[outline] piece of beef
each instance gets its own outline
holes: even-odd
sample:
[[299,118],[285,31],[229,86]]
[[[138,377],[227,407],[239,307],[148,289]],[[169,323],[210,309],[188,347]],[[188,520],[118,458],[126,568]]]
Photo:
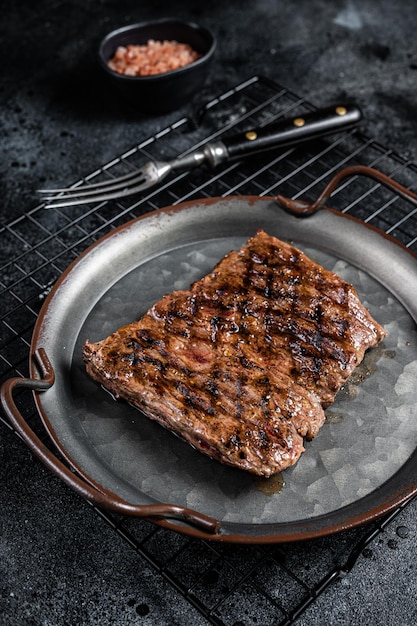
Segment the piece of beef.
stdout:
[[360,301],[353,286],[311,260],[296,248],[260,231],[239,250],[228,253],[211,272],[186,290],[177,291],[163,297],[138,321],[124,327],[98,343],[85,343],[83,354],[88,374],[118,397],[125,399],[209,456],[259,475],[268,477],[294,464],[304,450],[302,438],[312,439],[326,419],[323,408],[332,403],[337,392],[362,359],[367,348],[374,346],[385,336],[385,331],[371,316]]

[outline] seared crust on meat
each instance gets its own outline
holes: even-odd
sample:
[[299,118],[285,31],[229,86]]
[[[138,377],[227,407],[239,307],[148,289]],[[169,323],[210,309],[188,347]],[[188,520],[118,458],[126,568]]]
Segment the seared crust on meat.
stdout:
[[386,334],[361,303],[353,286],[311,260],[300,250],[259,230],[241,249],[227,254],[211,272],[186,290],[177,291],[163,297],[138,321],[123,327],[107,338],[96,343],[85,342],[83,354],[88,374],[118,397],[128,401],[212,458],[259,475],[268,477],[294,464],[304,450],[302,437],[314,438],[325,419],[324,408],[332,403],[337,392],[362,359],[366,350],[376,345]]

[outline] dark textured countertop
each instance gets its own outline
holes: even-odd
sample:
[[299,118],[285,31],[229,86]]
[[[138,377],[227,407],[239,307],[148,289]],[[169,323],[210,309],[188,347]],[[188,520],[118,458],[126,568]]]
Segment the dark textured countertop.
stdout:
[[[352,98],[364,109],[363,131],[414,163],[417,159],[417,8],[413,0],[349,0],[330,2],[323,0],[228,2],[213,0],[209,3],[159,0],[135,2],[129,0],[86,2],[82,0],[40,0],[36,2],[3,3],[0,25],[2,57],[0,92],[1,199],[0,226],[37,206],[36,188],[72,182],[199,105],[253,75],[265,75],[316,105]],[[164,626],[209,623],[155,569],[133,551],[100,517],[38,462],[14,434],[0,422],[0,625],[60,626],[141,624]],[[101,37],[114,27],[161,16],[177,16],[207,25],[217,34],[218,46],[209,82],[193,103],[165,117],[144,116],[122,108],[96,70],[96,48]],[[411,503],[362,555],[349,575],[327,588],[296,623],[362,626],[379,624],[411,626],[417,623],[416,530],[417,503]],[[253,624],[249,621],[232,622],[233,626]]]

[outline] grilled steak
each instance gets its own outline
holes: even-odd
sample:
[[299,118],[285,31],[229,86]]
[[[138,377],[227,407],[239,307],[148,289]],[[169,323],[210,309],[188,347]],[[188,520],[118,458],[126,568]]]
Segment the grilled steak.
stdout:
[[239,250],[228,253],[211,272],[186,290],[176,291],[163,297],[138,321],[123,327],[107,338],[96,343],[85,342],[83,354],[88,374],[119,398],[123,398],[209,456],[227,464],[267,477],[294,464],[304,450],[302,438],[313,439],[325,420],[324,408],[332,403],[337,392],[363,357],[366,349],[376,345],[385,335],[384,329],[375,321],[361,303],[353,286],[311,260],[296,248],[260,231]]

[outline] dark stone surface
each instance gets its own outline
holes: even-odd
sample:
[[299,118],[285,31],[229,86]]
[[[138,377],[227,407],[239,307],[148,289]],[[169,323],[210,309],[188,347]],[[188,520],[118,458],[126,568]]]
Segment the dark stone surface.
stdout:
[[[226,1],[212,0],[208,3],[161,0],[94,0],[40,0],[36,2],[3,2],[0,34],[2,66],[0,87],[1,225],[37,205],[36,188],[72,182],[197,106],[254,74],[266,75],[317,105],[347,97],[355,99],[364,111],[363,131],[415,162],[417,158],[417,11],[415,1],[360,0],[301,0],[292,3],[281,0]],[[208,623],[83,502],[40,465],[11,431],[0,423],[0,625],[60,626],[142,624],[164,626]],[[218,48],[210,79],[199,98],[182,110],[161,117],[143,116],[125,107],[108,89],[96,66],[96,48],[101,37],[114,27],[161,16],[177,16],[197,21],[213,29],[218,39]],[[415,522],[417,509],[414,503],[403,513],[404,520],[389,528],[346,578],[324,593],[300,619],[300,624],[394,625],[411,626],[417,623],[415,600],[417,595]]]
[[2,69],[1,147],[3,157],[0,164],[3,190],[2,221],[36,204],[35,190],[42,184],[55,185],[74,180],[101,164],[183,112],[157,118],[145,117],[128,109],[111,93],[96,64],[96,52],[99,41],[111,28],[159,16],[178,16],[200,22],[213,29],[218,39],[218,48],[210,79],[195,106],[254,74],[264,74],[318,105],[352,96],[362,106],[365,116],[364,130],[415,161],[417,53],[415,38],[415,6],[411,0],[394,3],[371,0],[362,3],[350,2],[302,1],[296,4],[270,0],[245,2],[214,0],[204,4],[183,0],[174,4],[166,0],[155,2],[86,2],[79,0],[64,2],[42,0],[34,6],[28,2],[7,5],[0,24],[2,58],[7,60]]

